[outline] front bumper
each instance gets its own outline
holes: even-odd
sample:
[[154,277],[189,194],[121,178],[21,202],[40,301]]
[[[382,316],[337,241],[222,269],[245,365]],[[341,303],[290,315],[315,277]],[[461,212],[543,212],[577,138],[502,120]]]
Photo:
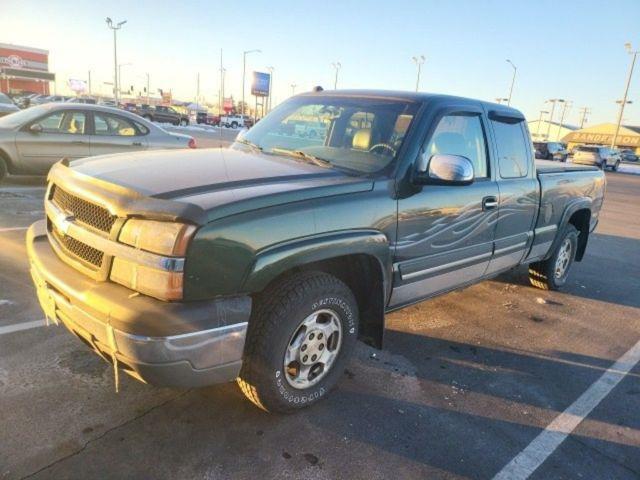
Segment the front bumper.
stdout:
[[227,297],[206,302],[168,303],[134,293],[129,289],[113,283],[96,281],[70,267],[57,256],[50,245],[46,233],[46,221],[38,221],[30,227],[27,234],[27,247],[32,277],[36,286],[39,301],[47,317],[56,324],[62,323],[101,356],[137,379],[154,385],[184,387],[194,387],[230,381],[236,378],[241,367],[247,324],[251,309],[251,298],[247,296]]

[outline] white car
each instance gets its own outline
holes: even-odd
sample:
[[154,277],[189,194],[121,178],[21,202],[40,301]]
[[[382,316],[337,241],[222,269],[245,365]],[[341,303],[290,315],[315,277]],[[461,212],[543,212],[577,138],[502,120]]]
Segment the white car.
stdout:
[[598,146],[582,145],[575,148],[572,163],[598,166],[602,169],[610,168],[614,171],[617,171],[621,161],[621,156],[618,150],[603,146]]
[[220,125],[229,128],[236,128],[240,127],[241,128],[245,126],[245,117],[242,115],[225,115],[220,117]]

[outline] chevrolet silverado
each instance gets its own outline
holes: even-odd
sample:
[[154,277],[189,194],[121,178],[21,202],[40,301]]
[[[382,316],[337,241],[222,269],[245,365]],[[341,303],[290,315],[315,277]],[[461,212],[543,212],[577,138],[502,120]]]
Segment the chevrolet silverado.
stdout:
[[[387,312],[481,281],[526,263],[533,286],[554,290],[565,284],[572,263],[583,259],[589,236],[597,224],[605,189],[605,174],[595,167],[553,163],[536,166],[526,120],[518,110],[502,105],[443,95],[379,91],[320,91],[295,96],[279,106],[227,149],[141,152],[102,156],[55,164],[49,175],[45,203],[46,219],[34,223],[27,234],[28,254],[40,304],[49,320],[63,325],[119,371],[153,385],[192,387],[236,380],[248,398],[266,411],[292,411],[320,400],[335,386],[358,339],[381,349]],[[282,126],[297,122],[323,124],[324,136],[282,135]]]

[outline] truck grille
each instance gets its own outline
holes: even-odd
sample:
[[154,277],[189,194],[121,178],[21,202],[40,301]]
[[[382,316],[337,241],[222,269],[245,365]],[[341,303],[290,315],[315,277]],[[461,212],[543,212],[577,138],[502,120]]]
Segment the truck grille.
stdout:
[[86,244],[71,237],[61,234],[55,227],[51,226],[51,231],[58,244],[70,255],[78,258],[88,265],[91,269],[98,269],[102,264],[104,253]]
[[102,232],[109,233],[116,220],[116,216],[112,215],[106,208],[91,203],[67,192],[58,186],[53,184],[52,188],[51,201],[64,212],[74,216],[77,221]]

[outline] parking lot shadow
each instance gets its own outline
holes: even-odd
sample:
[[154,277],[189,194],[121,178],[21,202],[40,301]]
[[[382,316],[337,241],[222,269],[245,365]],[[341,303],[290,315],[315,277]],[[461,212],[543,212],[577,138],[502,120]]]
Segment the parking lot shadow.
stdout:
[[[585,256],[582,261],[574,263],[566,285],[561,289],[562,293],[630,307],[640,308],[640,240],[632,238],[597,233],[591,235]],[[496,281],[526,286],[531,286],[528,279],[528,270],[526,266],[522,266],[495,277]]]

